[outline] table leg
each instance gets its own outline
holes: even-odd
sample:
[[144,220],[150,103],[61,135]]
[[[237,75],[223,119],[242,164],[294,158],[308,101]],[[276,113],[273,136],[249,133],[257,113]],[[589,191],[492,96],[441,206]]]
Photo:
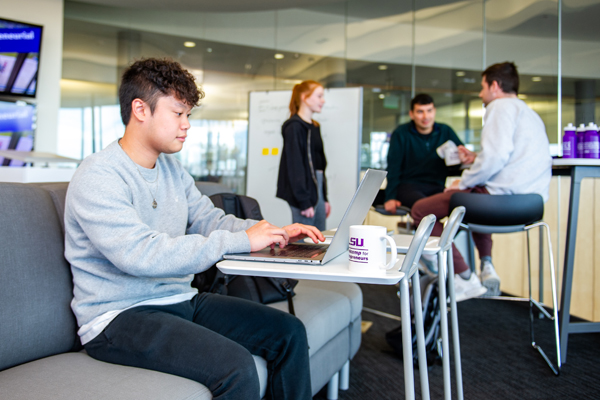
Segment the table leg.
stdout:
[[559,320],[560,326],[561,359],[564,364],[567,359],[567,348],[569,332],[570,316],[571,294],[573,275],[578,216],[579,210],[581,180],[582,178],[579,173],[579,168],[573,166],[571,176],[571,182],[570,195],[567,224],[566,241],[563,269],[563,275],[561,295],[561,302]]

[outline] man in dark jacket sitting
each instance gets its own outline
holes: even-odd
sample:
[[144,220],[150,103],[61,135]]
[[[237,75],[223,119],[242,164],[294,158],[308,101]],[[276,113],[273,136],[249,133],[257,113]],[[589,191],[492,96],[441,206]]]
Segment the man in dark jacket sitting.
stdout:
[[443,192],[446,178],[455,169],[458,174],[458,167],[447,167],[445,160],[437,154],[436,149],[448,141],[453,142],[457,147],[464,145],[450,126],[435,122],[436,109],[432,97],[426,94],[419,94],[412,99],[409,114],[412,121],[398,126],[392,134],[388,154],[387,183],[385,199],[385,210],[393,214],[400,205],[411,207],[419,199]]

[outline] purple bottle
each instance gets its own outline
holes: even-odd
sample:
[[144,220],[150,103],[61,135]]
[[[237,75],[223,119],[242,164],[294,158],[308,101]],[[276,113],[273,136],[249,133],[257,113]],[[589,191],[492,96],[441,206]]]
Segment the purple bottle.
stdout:
[[576,154],[576,158],[584,158],[584,145],[586,129],[584,124],[580,124],[578,128],[576,129],[577,135],[577,143]]
[[570,122],[564,129],[564,134],[562,142],[562,147],[563,151],[562,154],[562,158],[576,158],[577,154],[577,140],[576,127]]
[[591,123],[586,127],[586,130],[584,140],[584,158],[599,159],[599,152],[600,148],[599,141],[598,128],[595,124]]

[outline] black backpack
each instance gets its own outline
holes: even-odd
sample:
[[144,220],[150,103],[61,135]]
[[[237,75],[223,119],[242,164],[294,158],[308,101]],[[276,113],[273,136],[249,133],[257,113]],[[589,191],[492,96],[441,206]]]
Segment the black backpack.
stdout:
[[[427,361],[427,365],[431,366],[441,359],[441,342],[439,296],[438,285],[438,276],[424,275],[420,277],[421,295],[423,310],[423,320]],[[402,357],[402,325],[386,333],[386,340],[398,355]],[[417,345],[414,318],[411,318],[411,324],[413,355],[413,364],[417,367],[418,363]],[[411,315],[414,315],[412,295],[412,286],[410,292]]]
[[[213,265],[208,270],[195,275],[192,286],[197,288],[200,292],[209,292],[238,297],[257,302],[267,304],[288,299],[289,312],[294,316],[293,299],[294,293],[293,289],[299,281],[291,279],[247,276],[224,274]],[[239,218],[262,220],[263,218],[257,201],[251,197],[229,193],[222,193],[209,196],[215,206],[224,210],[226,214],[232,214]]]

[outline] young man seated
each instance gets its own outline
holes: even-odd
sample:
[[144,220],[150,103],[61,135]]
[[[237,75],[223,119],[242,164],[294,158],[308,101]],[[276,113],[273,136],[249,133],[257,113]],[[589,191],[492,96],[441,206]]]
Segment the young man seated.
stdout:
[[[459,148],[461,161],[466,164],[472,163],[471,167],[463,172],[460,180],[456,181],[442,193],[421,200],[416,203],[410,211],[417,225],[424,216],[433,213],[439,220],[449,214],[449,205],[451,196],[458,191],[488,194],[519,194],[536,193],[541,195],[544,201],[548,200],[552,161],[549,151],[549,143],[543,122],[539,116],[517,97],[519,86],[519,78],[516,66],[508,61],[490,66],[482,74],[480,97],[486,107],[483,128],[481,134],[481,151],[477,155],[463,147]],[[479,296],[484,294],[494,296],[500,293],[500,279],[493,266],[491,258],[492,240],[489,234],[474,233],[473,238],[481,258],[480,273],[481,282],[471,271],[456,248],[453,249],[456,297],[457,301]],[[443,229],[442,224],[437,221],[431,235],[439,236]]]
[[194,77],[177,63],[170,60],[146,59],[134,63],[124,72],[119,93],[122,119],[126,126],[123,137],[82,161],[68,188],[65,215],[66,243],[65,256],[71,264],[74,286],[72,306],[80,328],[78,332],[88,354],[99,360],[174,374],[200,382],[212,392],[214,399],[259,399],[259,380],[252,355],[263,357],[268,363],[269,380],[267,399],[311,399],[308,347],[305,328],[296,317],[263,305],[236,298],[198,292],[190,286],[194,274],[204,271],[228,253],[253,251],[277,244],[283,248],[288,242],[308,236],[315,241],[325,239],[316,228],[297,224],[279,228],[264,221],[240,220],[215,208],[209,199],[198,191],[192,178],[172,154],[181,150],[190,127],[190,112],[204,95],[196,85]]
[[409,114],[411,121],[405,124],[399,125],[392,134],[387,158],[388,166],[387,185],[385,195],[385,210],[393,214],[402,205],[410,208],[417,201],[428,196],[443,192],[447,176],[452,172],[459,173],[459,167],[448,167],[444,161],[435,150],[449,140],[461,148],[463,144],[451,127],[444,124],[435,122],[436,110],[433,98],[426,94],[418,94],[412,99]]

